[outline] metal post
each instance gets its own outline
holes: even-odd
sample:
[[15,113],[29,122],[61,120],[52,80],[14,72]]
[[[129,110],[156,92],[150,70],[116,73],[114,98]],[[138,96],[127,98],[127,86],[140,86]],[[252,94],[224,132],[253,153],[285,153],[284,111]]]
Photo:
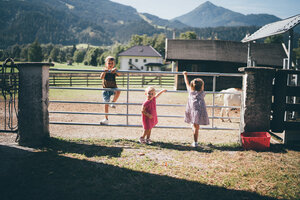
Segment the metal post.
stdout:
[[212,120],[212,128],[214,128],[214,116],[215,118],[214,112],[215,106],[214,108],[215,104],[215,93],[214,93],[216,90],[216,76],[213,76],[213,102],[212,117],[213,117]]
[[129,101],[129,77],[130,79],[129,75],[129,71],[127,74],[127,103],[126,108],[127,106],[127,110],[126,115],[127,113],[126,118],[126,125],[129,125],[129,114],[128,116],[129,112],[129,103],[128,105]]
[[292,65],[292,61],[293,47],[293,41],[292,43],[293,39],[293,34],[294,36],[293,31],[293,29],[291,29],[289,30],[289,34],[288,49],[288,64],[287,69],[291,69]]
[[[293,47],[293,29],[290,29],[289,32],[288,50],[288,58],[287,69],[292,69],[292,63]],[[286,111],[285,114],[285,120],[289,120],[292,116],[291,117],[292,113],[290,111]],[[290,74],[288,74],[287,81],[287,85],[291,85],[292,75]],[[286,103],[290,103],[292,101],[291,97],[286,97]]]
[[250,67],[251,65],[251,42],[248,42],[248,48],[247,61],[247,67]]

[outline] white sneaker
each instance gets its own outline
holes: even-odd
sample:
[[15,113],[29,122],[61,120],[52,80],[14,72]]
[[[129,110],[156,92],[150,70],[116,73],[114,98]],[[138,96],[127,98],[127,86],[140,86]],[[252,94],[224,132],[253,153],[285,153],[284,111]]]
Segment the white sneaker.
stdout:
[[110,104],[111,109],[112,108],[116,108],[116,106],[114,104]]
[[196,142],[194,142],[190,145],[193,147],[197,147],[198,145],[198,143]]
[[105,118],[106,119],[104,119],[101,121],[100,122],[101,125],[108,125],[109,121],[109,120]]

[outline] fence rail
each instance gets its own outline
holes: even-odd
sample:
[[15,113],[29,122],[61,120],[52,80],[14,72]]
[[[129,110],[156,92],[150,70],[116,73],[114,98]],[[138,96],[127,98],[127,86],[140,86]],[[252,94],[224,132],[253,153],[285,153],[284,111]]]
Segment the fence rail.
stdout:
[[[102,80],[100,78],[100,73],[64,73],[55,73],[51,72],[49,76],[49,85],[52,86],[88,86],[86,87],[100,85],[102,84]],[[158,85],[163,87],[164,86],[173,86],[174,84],[174,76],[168,75],[142,74],[143,75],[135,74],[131,74],[129,81],[129,85],[131,86],[135,86]],[[117,84],[120,86],[126,86],[128,80],[125,73],[124,75],[122,72],[121,76],[116,77]]]

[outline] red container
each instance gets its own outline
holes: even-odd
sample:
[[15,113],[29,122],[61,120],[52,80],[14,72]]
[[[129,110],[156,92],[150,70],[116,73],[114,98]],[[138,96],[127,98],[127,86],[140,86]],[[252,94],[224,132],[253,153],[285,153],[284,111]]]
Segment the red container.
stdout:
[[243,132],[245,133],[241,133],[242,144],[244,149],[249,150],[265,150],[269,149],[270,145],[270,139],[271,137],[269,133],[267,132]]

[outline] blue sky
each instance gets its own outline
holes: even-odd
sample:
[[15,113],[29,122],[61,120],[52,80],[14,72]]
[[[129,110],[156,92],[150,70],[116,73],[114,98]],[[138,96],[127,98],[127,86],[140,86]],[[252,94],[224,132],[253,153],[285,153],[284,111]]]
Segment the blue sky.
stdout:
[[[283,19],[299,14],[300,14],[300,0],[210,0],[210,2],[214,4],[231,10],[237,12],[244,14],[255,14],[264,13],[271,14]],[[197,7],[201,4],[207,1],[207,0],[149,0],[110,0],[112,1],[131,6],[137,9],[138,12],[144,12],[155,15],[161,18],[166,19],[171,19],[187,13]]]

